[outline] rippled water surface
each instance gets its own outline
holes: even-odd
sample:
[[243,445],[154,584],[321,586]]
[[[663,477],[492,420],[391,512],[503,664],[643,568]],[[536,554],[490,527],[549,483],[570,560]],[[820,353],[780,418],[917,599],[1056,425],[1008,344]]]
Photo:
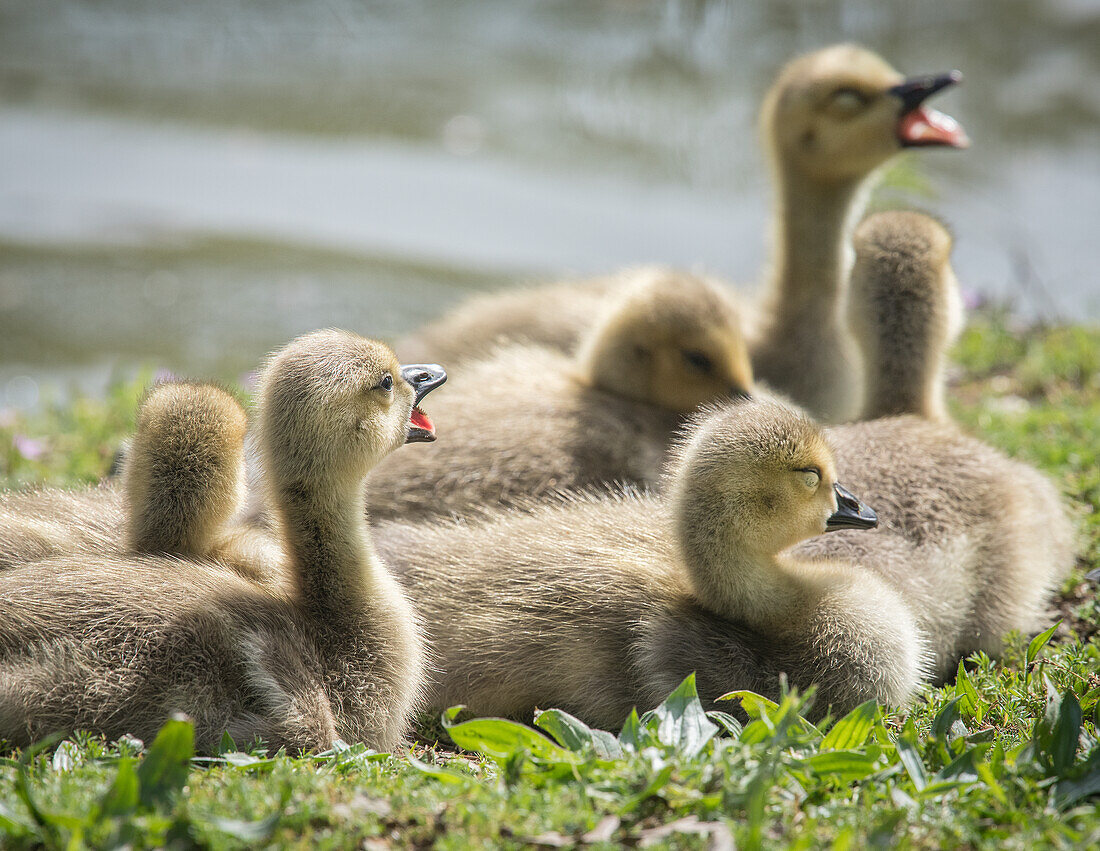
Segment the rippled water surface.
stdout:
[[916,205],[944,217],[955,233],[958,277],[972,294],[1010,300],[1031,316],[1100,317],[1100,4],[1094,0],[961,0],[951,3],[868,0],[764,3],[549,0],[238,0],[0,0],[0,406],[32,404],[46,388],[76,381],[95,387],[113,368],[147,364],[236,379],[266,351],[301,330],[332,324],[389,336],[411,327],[471,290],[651,260],[702,266],[751,289],[765,260],[769,189],[753,125],[758,102],[775,70],[790,56],[839,40],[859,40],[908,73],[961,68],[966,84],[936,102],[963,122],[975,143],[969,152],[929,151],[906,155],[878,203]]

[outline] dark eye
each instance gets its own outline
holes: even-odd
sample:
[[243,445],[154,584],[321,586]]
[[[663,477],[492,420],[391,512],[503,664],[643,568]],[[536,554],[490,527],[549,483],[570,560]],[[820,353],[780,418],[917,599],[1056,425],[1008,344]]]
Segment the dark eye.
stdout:
[[802,473],[804,484],[810,490],[815,490],[820,482],[821,476],[820,470],[816,467],[799,468],[795,472]]
[[391,391],[393,389],[394,381],[392,375],[387,373],[383,377],[377,386],[379,388],[387,392]]
[[682,353],[685,361],[692,367],[700,372],[707,374],[711,373],[715,367],[713,361],[708,355],[696,350],[684,350]]
[[833,104],[842,108],[855,110],[861,108],[867,104],[869,100],[868,96],[864,93],[854,88],[848,87],[844,87],[833,91],[830,95],[830,99]]

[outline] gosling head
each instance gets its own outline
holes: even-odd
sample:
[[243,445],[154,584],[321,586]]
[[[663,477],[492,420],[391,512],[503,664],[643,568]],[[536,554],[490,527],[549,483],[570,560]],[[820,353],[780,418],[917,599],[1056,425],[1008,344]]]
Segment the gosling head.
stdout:
[[945,227],[930,217],[919,213],[894,211],[875,214],[862,221],[853,237],[855,260],[851,273],[847,311],[849,326],[859,344],[866,367],[865,418],[910,413],[944,419],[940,368],[943,356],[962,330],[963,310],[959,287],[949,260],[953,242]]
[[834,45],[796,59],[783,68],[764,100],[761,123],[767,146],[779,163],[820,184],[841,184],[861,180],[905,147],[922,146],[968,147],[969,141],[961,126],[951,117],[923,105],[928,97],[962,79],[958,71],[906,78],[876,54],[853,44]]
[[670,464],[672,501],[677,507],[681,539],[689,553],[709,552],[720,559],[731,548],[768,557],[818,534],[845,528],[872,528],[878,524],[876,514],[837,482],[835,459],[821,430],[808,418],[772,401],[752,401],[741,404],[718,406],[698,415]]
[[355,484],[382,458],[405,443],[434,440],[434,425],[417,403],[447,378],[442,368],[436,365],[401,366],[390,347],[345,331],[325,330],[301,336],[270,356],[261,378],[258,400],[260,443],[274,487],[296,487],[339,482]]
[[602,390],[679,413],[689,413],[705,402],[732,397],[748,397],[752,390],[752,372],[738,314],[730,299],[715,285],[701,277],[658,267],[648,267],[630,272],[631,283],[627,284],[589,333],[577,355],[584,381]]

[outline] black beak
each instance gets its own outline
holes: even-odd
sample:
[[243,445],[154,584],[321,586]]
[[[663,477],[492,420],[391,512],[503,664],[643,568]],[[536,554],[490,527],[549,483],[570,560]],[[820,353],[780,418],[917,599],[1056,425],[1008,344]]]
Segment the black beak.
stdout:
[[838,509],[826,522],[826,531],[834,531],[847,528],[856,529],[866,529],[875,528],[878,524],[878,519],[876,513],[846,489],[838,484],[834,484],[834,491],[837,499]]
[[429,417],[417,407],[422,399],[431,391],[445,383],[447,376],[443,368],[435,364],[415,364],[400,367],[402,378],[413,388],[415,395],[409,426],[406,433],[406,443],[423,442],[431,442],[436,439],[434,425]]
[[400,366],[401,375],[404,380],[413,387],[415,392],[414,405],[418,405],[421,400],[430,392],[445,383],[447,376],[445,370],[437,364],[413,364]]
[[962,80],[962,73],[956,69],[946,73],[916,76],[908,78],[901,83],[887,90],[891,94],[901,99],[902,103],[901,114],[905,114],[917,108],[929,97],[945,88],[958,83]]

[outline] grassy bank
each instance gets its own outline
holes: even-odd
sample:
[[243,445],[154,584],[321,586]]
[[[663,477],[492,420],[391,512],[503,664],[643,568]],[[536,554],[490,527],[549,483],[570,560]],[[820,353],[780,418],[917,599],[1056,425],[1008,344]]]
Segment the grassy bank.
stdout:
[[[0,847],[159,846],[253,847],[264,842],[312,848],[534,845],[544,847],[631,845],[713,848],[794,847],[1084,847],[1100,845],[1100,643],[1100,610],[1086,572],[1100,568],[1100,328],[1015,328],[1005,315],[975,320],[956,348],[952,411],[969,430],[1051,474],[1062,486],[1081,531],[1079,566],[1058,595],[1061,623],[1046,636],[1011,636],[1000,662],[974,657],[952,686],[930,691],[905,712],[887,713],[869,704],[834,724],[813,728],[798,715],[806,697],[792,694],[778,706],[745,698],[751,722],[742,728],[731,716],[702,714],[688,681],[662,708],[630,723],[618,737],[589,730],[560,714],[548,711],[538,721],[551,740],[525,727],[492,720],[448,721],[450,739],[481,756],[456,755],[450,742],[395,755],[372,755],[353,745],[308,759],[292,759],[226,740],[221,756],[192,761],[188,724],[172,721],[155,743],[109,744],[81,737],[0,760]],[[0,420],[0,479],[8,487],[34,482],[74,485],[100,477],[130,426],[139,386],[119,386],[106,401],[82,399],[29,416],[6,414]]]

